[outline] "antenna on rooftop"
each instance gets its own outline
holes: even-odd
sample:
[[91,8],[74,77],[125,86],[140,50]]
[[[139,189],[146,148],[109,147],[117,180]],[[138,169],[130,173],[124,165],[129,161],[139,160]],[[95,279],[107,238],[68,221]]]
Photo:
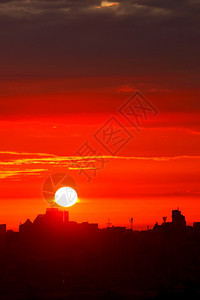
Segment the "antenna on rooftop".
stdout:
[[129,218],[129,219],[131,230],[133,230],[133,218]]
[[166,216],[164,217],[163,218],[164,223],[166,223],[167,217]]
[[108,218],[108,222],[106,224],[108,229],[109,228],[113,225],[112,224],[110,221],[110,218]]

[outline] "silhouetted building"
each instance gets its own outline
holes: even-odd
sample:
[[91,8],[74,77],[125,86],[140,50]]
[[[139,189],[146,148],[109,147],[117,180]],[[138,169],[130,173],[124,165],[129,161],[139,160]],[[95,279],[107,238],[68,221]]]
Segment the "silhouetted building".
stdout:
[[173,210],[172,213],[172,222],[174,227],[175,225],[175,228],[180,229],[182,229],[186,227],[185,215],[184,217],[181,213],[181,210],[180,212],[177,208],[177,210]]
[[179,210],[172,210],[172,222],[166,222],[166,217],[163,218],[163,220],[164,222],[160,225],[159,226],[157,221],[153,228],[154,231],[161,230],[165,231],[182,230],[187,227],[186,226],[185,216],[183,216]]
[[200,230],[200,222],[194,222],[193,225],[194,229]]
[[0,235],[7,233],[6,232],[6,224],[0,224]]
[[83,222],[80,224],[78,224],[80,228],[81,226],[83,229],[92,231],[93,230],[97,230],[98,228],[98,224],[97,223],[93,223]]
[[27,219],[25,223],[19,225],[19,230],[20,234],[22,232],[28,234],[29,234],[32,229],[33,223],[29,220],[31,219]]
[[3,247],[4,248],[6,237],[6,224],[0,224],[0,255]]
[[35,225],[52,225],[56,226],[56,225],[65,223],[69,222],[69,212],[67,211],[61,211],[57,208],[47,208],[46,213],[47,214],[41,214],[37,216],[33,223]]
[[111,226],[113,227],[108,227],[104,229],[107,231],[124,232],[126,231],[126,227],[116,226]]
[[55,220],[59,221],[58,220],[62,222],[68,222],[69,220],[69,212],[67,211],[61,211],[57,208],[47,208],[46,213],[46,218],[48,218],[50,220]]
[[158,226],[158,222],[156,222],[153,228],[154,232],[155,231],[159,230],[160,226],[159,224]]

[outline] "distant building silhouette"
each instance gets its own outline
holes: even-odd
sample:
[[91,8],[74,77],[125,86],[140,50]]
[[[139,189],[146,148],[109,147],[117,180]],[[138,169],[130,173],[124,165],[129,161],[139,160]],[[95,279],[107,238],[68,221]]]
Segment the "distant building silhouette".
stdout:
[[193,225],[194,229],[200,230],[200,222],[194,222]]
[[6,224],[0,224],[0,235],[7,233],[6,232]]
[[163,221],[165,221],[160,225],[159,226],[157,221],[153,229],[154,231],[161,230],[171,230],[171,231],[175,230],[177,231],[182,230],[186,228],[186,225],[185,216],[182,215],[180,210],[176,209],[178,210],[172,210],[172,222],[166,222],[167,217],[163,217]]
[[32,228],[33,223],[29,220],[31,219],[27,219],[25,223],[19,225],[19,231],[22,232],[23,232],[28,234]]
[[182,215],[180,210],[176,209],[178,210],[173,210],[172,213],[172,222],[174,226],[178,229],[181,229],[186,227],[186,225],[185,216]]
[[44,214],[39,214],[32,223],[28,218],[25,223],[19,225],[19,232],[24,235],[35,232],[35,231],[40,232],[55,232],[61,230],[61,229],[66,231],[81,230],[90,232],[98,229],[98,224],[96,223],[87,223],[89,222],[78,223],[74,221],[69,221],[69,212],[67,211],[62,211],[57,208],[47,208],[46,213]]
[[46,214],[41,214],[37,216],[33,223],[33,224],[38,225],[48,225],[50,224],[55,226],[59,224],[63,224],[64,223],[69,222],[69,212],[67,211],[61,211],[57,208],[48,208],[47,207]]

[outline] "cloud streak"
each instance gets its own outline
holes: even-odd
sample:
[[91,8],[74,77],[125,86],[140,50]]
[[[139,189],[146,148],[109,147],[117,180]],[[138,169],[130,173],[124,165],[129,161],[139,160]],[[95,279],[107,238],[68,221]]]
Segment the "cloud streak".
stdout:
[[[1,151],[0,154],[1,159],[0,164],[0,179],[4,179],[10,177],[15,178],[19,178],[22,176],[30,176],[28,175],[40,176],[49,170],[58,169],[62,170],[65,168],[71,170],[99,170],[95,166],[95,162],[101,159],[108,162],[113,160],[124,161],[142,161],[162,163],[173,161],[177,162],[180,161],[183,163],[188,160],[193,161],[200,161],[200,156],[194,156],[184,155],[178,156],[158,157],[147,157],[133,156],[135,157],[127,156],[63,156],[59,156],[43,153],[32,153],[28,154],[28,153],[17,152]],[[21,156],[25,156],[22,159]]]

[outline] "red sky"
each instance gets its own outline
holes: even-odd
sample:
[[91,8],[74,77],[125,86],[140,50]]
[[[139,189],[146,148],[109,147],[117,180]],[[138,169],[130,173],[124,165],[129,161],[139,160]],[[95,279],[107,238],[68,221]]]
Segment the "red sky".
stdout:
[[[115,5],[106,5],[100,1],[58,1],[54,4],[46,1],[10,1],[0,2],[1,26],[0,33],[2,44],[0,60],[1,65],[0,84],[0,223],[6,223],[9,228],[17,229],[19,224],[28,218],[32,220],[40,213],[44,213],[48,205],[42,197],[42,188],[45,178],[56,172],[63,172],[73,177],[78,185],[79,202],[70,209],[70,220],[97,222],[104,227],[109,217],[113,225],[128,225],[130,216],[134,218],[134,226],[139,229],[153,226],[156,221],[161,222],[164,215],[171,219],[171,210],[179,207],[190,225],[195,221],[200,221],[200,206],[199,202],[200,190],[200,147],[199,66],[198,62],[199,44],[197,14],[200,5],[194,1],[184,1],[182,9],[173,1],[144,1],[140,2],[117,1]],[[126,131],[134,137],[114,155],[97,142],[94,135],[112,115],[118,120]],[[159,113],[154,118],[151,112],[146,121],[140,116],[140,133],[120,113],[119,109],[135,90],[140,90]],[[81,166],[86,159],[84,155],[77,157],[76,152],[86,141],[101,154],[106,162],[102,170],[88,170],[92,180],[87,183],[87,177],[71,166],[72,157]],[[89,163],[94,162],[94,156]]]
[[[105,226],[108,217],[114,225],[128,225],[128,219],[133,216],[135,221],[135,228],[145,228],[148,223],[151,227],[156,221],[162,222],[162,216],[167,215],[170,220],[171,210],[178,207],[182,210],[190,223],[199,219],[200,208],[198,199],[200,194],[199,185],[200,179],[199,170],[200,164],[199,145],[200,141],[199,120],[199,113],[194,111],[178,111],[177,105],[182,96],[183,101],[182,105],[186,107],[188,91],[157,91],[147,90],[145,82],[143,88],[147,97],[159,112],[157,116],[146,121],[141,118],[140,133],[120,115],[118,109],[128,98],[132,94],[128,79],[127,90],[123,80],[111,78],[109,87],[108,79],[97,78],[84,80],[63,80],[32,82],[18,82],[16,89],[5,95],[9,100],[6,105],[13,103],[14,107],[11,106],[9,117],[3,118],[0,125],[1,151],[0,185],[1,193],[1,210],[0,217],[2,223],[7,223],[9,228],[17,228],[19,222],[24,222],[28,217],[33,220],[38,213],[44,212],[47,205],[42,196],[42,185],[47,176],[56,172],[63,172],[73,177],[78,185],[79,202],[70,209],[70,218],[79,221],[99,222],[100,226]],[[111,116],[117,118],[134,137],[114,157],[94,139],[94,134]],[[104,156],[105,166],[94,175],[93,170],[88,171],[92,181],[88,182],[86,176],[71,168],[70,161],[77,150],[87,141]],[[63,86],[69,82],[80,87],[69,93]],[[46,94],[42,89],[48,90],[54,88],[54,93]],[[88,88],[90,81],[94,87]],[[169,111],[170,104],[174,111]]]

